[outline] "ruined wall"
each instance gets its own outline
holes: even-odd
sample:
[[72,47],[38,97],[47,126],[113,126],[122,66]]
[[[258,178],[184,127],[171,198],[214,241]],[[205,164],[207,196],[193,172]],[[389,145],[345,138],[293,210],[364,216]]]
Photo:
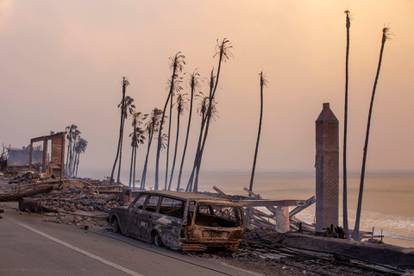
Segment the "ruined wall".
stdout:
[[[17,149],[9,148],[8,151],[8,156],[7,165],[8,167],[27,166],[29,165],[29,149],[27,148],[21,149]],[[43,154],[42,150],[33,150],[32,161],[33,164],[41,164],[42,162],[42,154]]]

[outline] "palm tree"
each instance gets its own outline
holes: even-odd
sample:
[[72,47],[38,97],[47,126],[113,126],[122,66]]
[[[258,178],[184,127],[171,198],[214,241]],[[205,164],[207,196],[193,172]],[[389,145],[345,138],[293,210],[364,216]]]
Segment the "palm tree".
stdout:
[[84,153],[85,152],[87,147],[88,141],[84,139],[79,137],[74,149],[75,151],[76,156],[75,161],[75,166],[76,168],[74,174],[77,178],[79,165],[80,159],[80,154]]
[[379,59],[375,78],[373,86],[368,116],[368,120],[367,124],[365,140],[363,153],[363,157],[361,171],[359,193],[358,198],[358,202],[353,237],[356,240],[360,240],[360,222],[363,196],[365,175],[366,160],[367,156],[369,139],[371,119],[376,90],[377,85],[381,68],[385,43],[388,38],[389,28],[385,27],[383,29]]
[[164,189],[167,190],[168,175],[169,169],[169,157],[170,141],[171,133],[172,117],[172,113],[174,97],[174,91],[171,95],[170,101],[169,112],[169,116],[168,121],[169,119],[168,126],[167,142],[166,153],[166,163],[164,183]]
[[172,164],[170,177],[169,179],[168,190],[171,190],[171,187],[174,174],[176,161],[178,146],[179,141],[180,125],[180,118],[183,112],[186,99],[185,98],[186,94],[180,93],[177,97],[177,118],[176,133],[176,137],[174,151],[173,162]]
[[217,70],[215,80],[214,87],[211,94],[207,111],[206,116],[206,123],[204,132],[203,136],[203,140],[198,159],[197,165],[197,169],[194,188],[197,193],[198,190],[198,185],[199,173],[201,166],[202,159],[206,142],[208,135],[210,122],[211,120],[212,106],[214,102],[215,96],[219,81],[221,70],[222,62],[230,59],[231,54],[230,50],[232,47],[230,42],[228,39],[224,38],[222,41],[217,43],[217,51],[216,53],[219,57]]
[[183,167],[187,149],[190,130],[192,117],[193,103],[193,101],[195,90],[198,85],[198,81],[199,73],[195,70],[191,76],[190,85],[190,104],[188,121],[187,125],[186,136],[184,145],[183,152],[180,165],[177,186],[177,191],[181,190],[180,189],[181,180]]
[[201,148],[203,135],[205,127],[206,119],[206,115],[208,107],[208,103],[211,96],[214,85],[214,74],[212,69],[210,76],[210,89],[209,96],[205,96],[203,92],[200,91],[196,96],[197,98],[201,98],[200,104],[198,109],[197,111],[199,114],[201,118],[200,128],[199,133],[197,145],[196,149],[196,153],[192,169],[187,185],[186,190],[187,192],[195,190],[193,186],[194,182],[194,178],[196,173],[199,156]]
[[266,82],[263,76],[263,72],[260,72],[260,112],[259,125],[256,143],[255,151],[251,176],[250,180],[249,191],[253,191],[253,187],[255,174],[256,164],[258,151],[261,133],[263,116],[263,87],[265,86]]
[[131,134],[129,135],[131,138],[131,146],[132,150],[131,153],[130,172],[129,183],[129,187],[134,187],[135,189],[135,185],[136,161],[137,149],[139,145],[144,143],[145,139],[144,131],[142,128],[143,119],[144,121],[148,115],[146,114],[142,114],[141,112],[137,112],[133,114],[133,119],[132,124],[133,130]]
[[118,167],[117,178],[117,183],[120,183],[120,178],[122,159],[123,137],[124,127],[124,123],[129,113],[131,116],[134,112],[135,108],[134,102],[134,99],[128,96],[126,96],[124,100],[124,103],[120,103],[120,107],[124,106],[124,113],[123,115],[124,119],[122,125],[121,140],[120,144],[119,157]]
[[346,50],[345,73],[345,90],[344,113],[344,124],[343,147],[343,224],[345,235],[348,237],[349,230],[348,221],[347,193],[347,141],[348,119],[348,93],[349,71],[349,58],[350,36],[350,10],[345,10],[346,18]]
[[[122,85],[121,108],[120,115],[120,124],[118,142],[116,155],[112,169],[110,178],[110,182],[113,183],[114,179],[115,168],[119,158],[121,146],[123,139],[123,133],[125,117],[124,116],[125,112],[125,108],[123,104],[125,103],[126,92],[126,88],[129,84],[128,80],[124,77],[123,76]],[[118,109],[120,106],[120,104],[118,104]],[[119,179],[116,181],[119,182]]]
[[146,132],[147,140],[147,151],[144,163],[143,170],[141,177],[141,185],[140,187],[143,191],[145,188],[147,171],[149,158],[149,155],[154,134],[158,131],[159,131],[159,127],[161,119],[161,117],[163,113],[161,109],[155,108],[151,112],[149,120],[146,122],[144,130]]
[[[211,93],[214,81],[214,76],[215,75],[211,74],[210,81],[210,92],[209,96],[204,96],[201,91],[196,97],[201,97],[201,100],[198,112],[201,118],[201,123],[197,146],[196,154],[189,180],[187,184],[186,191],[198,191],[198,187],[193,186],[198,181],[197,177],[199,170],[199,166],[197,166],[199,158],[199,154],[201,153],[201,149],[204,135],[203,137],[207,119],[207,110],[209,109],[211,97]],[[215,100],[211,105],[211,115],[213,119],[217,113]]]
[[76,161],[75,147],[81,133],[78,129],[78,127],[74,124],[71,125],[67,127],[66,128],[66,137],[68,141],[67,155],[66,158],[66,172],[67,176],[71,177],[74,176],[75,167]]
[[159,185],[159,164],[163,138],[162,127],[163,127],[166,109],[170,100],[171,100],[172,95],[176,89],[176,82],[178,77],[178,73],[182,72],[183,67],[185,64],[185,57],[180,51],[173,57],[171,67],[172,67],[172,71],[169,88],[169,92],[162,111],[161,121],[159,127],[158,136],[157,151],[156,155],[155,180],[155,184],[154,189],[158,191]]

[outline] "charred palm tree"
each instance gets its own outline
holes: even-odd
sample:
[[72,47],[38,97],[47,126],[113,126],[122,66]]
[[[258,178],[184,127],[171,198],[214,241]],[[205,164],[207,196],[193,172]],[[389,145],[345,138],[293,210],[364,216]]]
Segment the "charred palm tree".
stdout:
[[350,13],[347,9],[345,12],[346,16],[346,49],[345,72],[345,89],[344,112],[344,123],[343,146],[343,225],[345,234],[348,238],[349,230],[348,222],[347,191],[347,142],[348,120],[348,94],[349,72],[349,59],[350,37]]
[[197,142],[196,152],[191,172],[187,185],[186,190],[188,192],[194,190],[193,183],[194,185],[194,180],[196,173],[198,167],[197,166],[201,149],[203,138],[204,131],[207,117],[206,115],[207,113],[209,98],[210,100],[212,92],[214,85],[214,73],[212,69],[210,76],[210,83],[209,96],[205,96],[203,92],[200,91],[196,96],[196,97],[201,99],[200,104],[198,110],[197,110],[200,116],[200,127],[199,134]]
[[123,118],[121,135],[120,136],[121,138],[119,150],[119,159],[118,166],[117,179],[117,183],[120,183],[120,175],[122,167],[122,155],[123,141],[123,137],[125,120],[127,119],[129,113],[131,116],[134,112],[135,108],[134,102],[134,99],[128,96],[124,97],[124,102],[119,104],[118,107],[123,108],[124,113],[123,114]]
[[179,140],[180,128],[180,118],[184,110],[185,100],[186,102],[185,95],[186,94],[181,93],[177,95],[177,100],[176,104],[177,108],[177,116],[176,135],[175,144],[174,149],[173,162],[172,164],[170,177],[169,179],[168,190],[171,190],[172,181],[174,176],[175,167],[177,154]]
[[371,120],[376,90],[381,68],[385,43],[387,41],[388,37],[389,28],[383,28],[383,29],[379,59],[375,78],[371,97],[367,124],[365,140],[363,153],[363,157],[361,171],[359,193],[358,198],[358,202],[353,237],[356,240],[360,240],[360,223],[362,207],[363,193],[364,189],[365,171],[369,140]]
[[[125,102],[126,92],[126,88],[129,84],[128,80],[124,77],[123,76],[122,85],[121,108],[120,115],[120,123],[118,141],[116,156],[114,162],[112,169],[110,178],[110,182],[113,183],[114,179],[114,175],[117,163],[119,158],[121,145],[123,136],[123,127],[125,119],[124,116],[125,111],[124,113],[125,107],[124,109],[123,103]],[[118,107],[119,109],[119,104]]]
[[144,131],[146,132],[147,142],[147,150],[143,168],[143,171],[141,177],[141,184],[140,188],[143,190],[145,189],[147,172],[149,157],[150,152],[153,139],[154,135],[159,129],[162,114],[163,114],[162,110],[157,108],[154,108],[151,113],[150,116],[149,120],[145,123]]
[[170,143],[172,119],[172,114],[174,98],[174,91],[171,95],[170,102],[169,110],[168,125],[167,139],[166,154],[166,165],[165,170],[164,187],[165,191],[167,188],[168,179],[169,167],[169,161]]
[[75,152],[76,156],[75,161],[75,169],[74,176],[78,177],[78,171],[80,160],[80,155],[85,152],[87,147],[88,141],[84,139],[79,137],[79,138],[75,146]]
[[142,126],[143,120],[145,120],[147,116],[147,114],[143,114],[140,112],[138,112],[133,114],[133,118],[132,125],[133,130],[130,134],[131,140],[131,155],[130,170],[129,183],[129,187],[135,187],[136,162],[137,150],[140,144],[143,144],[145,140],[144,129],[143,131]]
[[161,121],[159,127],[158,135],[158,139],[156,155],[155,178],[155,184],[154,189],[158,191],[159,185],[159,164],[163,138],[162,128],[164,123],[165,114],[168,104],[171,99],[172,95],[176,89],[176,81],[182,71],[183,67],[185,64],[185,56],[179,51],[174,57],[171,64],[172,72],[169,85],[169,92],[162,111]]
[[73,124],[70,124],[72,125],[66,127],[66,138],[68,141],[66,159],[65,169],[67,176],[71,177],[72,175],[72,167],[74,156],[74,148],[77,137],[80,135],[80,131],[78,129],[77,125]]
[[176,190],[179,191],[181,182],[182,172],[184,164],[188,142],[191,125],[192,117],[193,104],[194,94],[198,85],[198,83],[199,73],[195,70],[191,76],[190,85],[190,104],[186,134],[186,136],[184,144],[183,152],[180,165],[178,179],[177,186]]
[[262,126],[263,114],[263,89],[266,83],[266,82],[263,76],[263,72],[260,72],[260,81],[259,79],[260,85],[260,114],[258,131],[255,149],[255,151],[252,169],[251,174],[249,189],[249,191],[253,191],[253,187],[255,174],[256,164],[259,146],[260,139]]
[[215,96],[217,89],[220,77],[222,63],[230,58],[231,55],[230,50],[232,47],[230,42],[228,39],[224,38],[221,42],[217,43],[217,50],[216,54],[219,57],[217,70],[215,80],[214,87],[211,94],[209,102],[209,106],[207,110],[206,116],[206,123],[204,132],[203,137],[203,142],[200,151],[197,164],[197,170],[195,180],[194,188],[197,193],[198,189],[198,185],[199,173],[201,167],[202,159],[206,142],[208,136],[210,121],[211,123],[213,105],[215,101]]

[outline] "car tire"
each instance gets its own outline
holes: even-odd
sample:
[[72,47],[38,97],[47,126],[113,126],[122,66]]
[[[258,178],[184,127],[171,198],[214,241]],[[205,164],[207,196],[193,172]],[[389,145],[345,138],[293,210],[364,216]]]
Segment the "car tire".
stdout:
[[117,217],[116,219],[115,217],[112,221],[111,225],[112,229],[113,232],[115,233],[119,233],[120,231],[120,227],[118,221]]
[[153,236],[153,244],[158,247],[163,247],[164,245],[160,236],[156,231]]

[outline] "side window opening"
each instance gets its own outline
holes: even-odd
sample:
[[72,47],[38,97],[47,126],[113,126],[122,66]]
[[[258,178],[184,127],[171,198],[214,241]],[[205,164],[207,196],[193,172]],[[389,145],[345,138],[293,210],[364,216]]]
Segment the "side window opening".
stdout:
[[183,218],[184,210],[184,202],[181,200],[165,197],[163,197],[161,201],[160,208],[160,214],[162,214],[182,219]]
[[135,202],[133,206],[134,209],[143,209],[144,203],[147,197],[147,195],[145,194],[143,194],[138,197],[138,198]]
[[156,212],[159,200],[159,198],[161,197],[152,195],[152,196],[149,197],[145,204],[145,210],[151,212]]

